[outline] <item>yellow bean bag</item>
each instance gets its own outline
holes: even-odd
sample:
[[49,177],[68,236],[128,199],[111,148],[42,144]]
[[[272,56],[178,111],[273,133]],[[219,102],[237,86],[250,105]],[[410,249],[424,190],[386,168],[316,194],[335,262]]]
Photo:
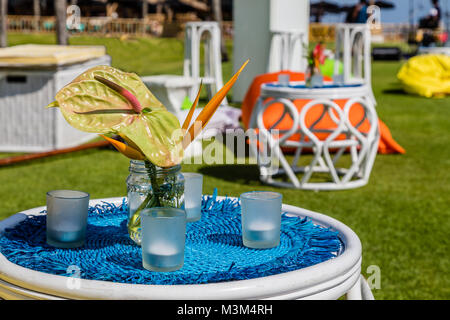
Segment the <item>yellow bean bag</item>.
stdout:
[[442,55],[426,54],[428,55],[420,55],[409,59],[401,68],[397,75],[397,77],[402,83],[404,90],[409,93],[416,94],[427,97],[440,96],[450,94],[450,56]]

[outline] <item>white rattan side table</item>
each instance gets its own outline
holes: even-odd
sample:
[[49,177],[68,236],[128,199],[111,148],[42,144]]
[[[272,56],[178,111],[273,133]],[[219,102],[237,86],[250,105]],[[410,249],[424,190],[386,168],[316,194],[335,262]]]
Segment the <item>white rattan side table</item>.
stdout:
[[[373,299],[372,293],[367,283],[361,275],[361,257],[362,247],[358,236],[346,225],[330,217],[319,213],[288,205],[283,205],[282,210],[292,216],[305,217],[311,218],[315,223],[338,231],[342,242],[343,248],[335,258],[306,268],[274,275],[246,280],[233,281],[205,284],[183,285],[148,285],[120,283],[105,281],[81,279],[79,287],[74,289],[67,285],[70,277],[54,275],[25,268],[12,263],[0,254],[0,298],[7,299],[165,299],[170,300],[181,299],[185,300],[190,299],[208,300],[215,299],[225,300],[230,299],[336,299],[344,295],[349,299]],[[30,215],[38,215],[46,207],[38,207],[18,213],[0,222],[0,237],[5,228],[12,227]],[[89,205],[93,206],[104,201],[116,204],[122,203],[122,198],[92,199]]]
[[[263,155],[257,143],[250,143],[250,149],[258,159],[261,180],[265,183],[280,187],[316,190],[334,190],[354,188],[367,184],[377,151],[379,139],[379,131],[377,114],[370,95],[370,87],[366,84],[345,85],[339,86],[331,84],[326,84],[322,87],[312,88],[307,87],[301,82],[292,82],[287,86],[281,86],[276,83],[266,83],[261,86],[261,94],[253,111],[250,122],[250,128],[258,129],[258,139],[262,139],[269,150],[265,150]],[[272,127],[266,127],[263,116],[266,109],[275,103],[281,103],[283,108],[280,119],[274,120]],[[352,123],[349,116],[351,111],[354,106],[362,106],[364,117],[356,124]],[[313,153],[313,160],[306,166],[297,166],[305,148],[312,149]],[[310,125],[305,124],[308,113],[312,108],[322,108],[320,117]],[[336,165],[339,159],[347,150],[351,154],[351,165],[346,168],[340,168]],[[316,127],[317,123],[326,115],[330,117],[334,123],[334,128],[326,129]],[[330,173],[331,180],[327,182],[311,182],[312,173]],[[290,116],[292,120],[292,127],[277,131],[274,135],[276,127],[286,116]],[[295,155],[291,164],[286,160],[282,147],[295,148]],[[368,132],[362,132],[358,129],[365,120],[371,124]],[[298,99],[310,101],[299,109],[293,102]],[[273,178],[279,175],[286,175],[290,181],[278,181]],[[342,109],[334,100],[348,100]],[[321,140],[317,137],[318,133],[327,134],[326,139]],[[289,138],[300,133],[300,139],[297,141]],[[295,173],[303,172],[303,176],[300,180]]]

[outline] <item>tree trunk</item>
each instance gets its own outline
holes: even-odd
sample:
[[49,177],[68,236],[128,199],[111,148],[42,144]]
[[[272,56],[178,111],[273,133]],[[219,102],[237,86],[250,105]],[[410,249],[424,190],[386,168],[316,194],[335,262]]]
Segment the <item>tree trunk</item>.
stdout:
[[167,16],[167,22],[171,23],[173,20],[174,12],[170,5],[171,4],[164,4],[164,8],[166,12]]
[[68,43],[68,35],[66,25],[66,19],[67,19],[66,15],[67,5],[66,0],[55,0],[56,23],[56,28],[57,40],[58,44],[63,45],[67,45]]
[[146,19],[148,12],[148,4],[147,0],[141,0],[142,4],[142,8],[141,6],[142,11],[141,16],[142,14],[141,23],[140,21],[142,35],[145,35],[146,31]]
[[33,5],[34,23],[34,29],[35,31],[39,31],[39,22],[41,13],[40,8],[40,0],[33,0]]
[[156,13],[159,14],[163,13],[163,5],[160,3],[159,2],[156,6]]
[[147,0],[142,0],[142,19],[145,19],[148,13],[148,4]]
[[230,61],[229,60],[228,53],[227,53],[224,36],[223,29],[223,24],[222,11],[221,0],[212,0],[212,8],[214,19],[219,25],[219,27],[221,31],[221,50],[222,62]]
[[33,0],[33,10],[34,16],[40,17],[39,16],[41,15],[40,6],[40,0]]
[[0,0],[0,47],[7,47],[7,0]]
[[156,13],[160,14],[163,13],[164,7],[164,2],[166,2],[166,0],[159,0],[156,5]]

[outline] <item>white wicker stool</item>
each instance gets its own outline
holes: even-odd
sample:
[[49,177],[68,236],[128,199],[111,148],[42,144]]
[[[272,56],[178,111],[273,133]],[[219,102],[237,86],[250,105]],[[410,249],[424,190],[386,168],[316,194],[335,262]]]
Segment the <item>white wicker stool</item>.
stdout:
[[[307,88],[301,83],[291,83],[290,87],[282,87],[275,84],[264,84],[261,88],[261,94],[251,116],[250,128],[259,129],[259,141],[263,143],[264,148],[258,147],[257,143],[250,143],[250,149],[257,158],[260,171],[260,179],[265,183],[280,187],[316,190],[336,190],[354,188],[367,184],[377,151],[379,138],[378,118],[372,102],[368,97],[370,88],[366,85],[359,85],[338,87],[332,86],[317,88]],[[263,116],[266,109],[274,103],[281,103],[284,109],[280,117],[270,129],[265,126]],[[349,118],[350,111],[357,104],[361,105],[364,111],[364,116],[356,125],[352,124]],[[323,108],[320,117],[308,126],[305,121],[308,111],[314,108]],[[330,116],[337,128],[321,129],[315,127],[326,114]],[[312,149],[313,158],[309,165],[302,167],[298,165],[304,149]],[[350,150],[351,162],[349,168],[339,168],[336,164],[346,150]],[[312,173],[328,173],[331,178],[331,182],[311,182]],[[288,129],[273,131],[276,127],[288,114],[292,119],[292,126]],[[295,148],[295,155],[291,165],[287,162],[282,150],[283,147]],[[310,100],[299,112],[293,101],[298,99]],[[370,128],[367,133],[362,133],[358,129],[365,120],[369,120]],[[348,99],[342,110],[333,100]],[[273,178],[279,175],[286,175],[290,182],[278,181]],[[322,140],[317,138],[316,133],[328,133],[327,139]],[[299,133],[301,138],[297,141],[289,138]],[[295,174],[299,172],[304,173],[300,181]],[[336,139],[344,134],[346,139]],[[267,157],[269,150],[271,158]]]

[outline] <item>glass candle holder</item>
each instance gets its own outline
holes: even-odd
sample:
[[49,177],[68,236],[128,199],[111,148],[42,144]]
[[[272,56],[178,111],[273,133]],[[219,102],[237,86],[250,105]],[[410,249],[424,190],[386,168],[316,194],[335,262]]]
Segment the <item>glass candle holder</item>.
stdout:
[[315,74],[311,76],[311,87],[323,87],[323,76],[319,74]]
[[46,231],[47,243],[52,246],[63,248],[75,248],[83,245],[85,241],[86,228],[89,205],[89,194],[85,192],[70,190],[56,190],[47,192],[47,208]]
[[333,83],[338,86],[343,86],[344,84],[344,78],[342,74],[337,74],[333,76]]
[[244,246],[257,249],[270,248],[278,246],[280,242],[281,214],[282,196],[280,193],[264,191],[242,193],[240,197],[241,201],[242,233]]
[[280,86],[286,87],[289,86],[290,79],[290,75],[288,74],[279,74],[277,78],[278,78],[278,82]]
[[184,260],[184,254],[186,231],[186,214],[184,210],[170,207],[156,207],[142,210],[141,215],[142,240],[141,245],[142,251],[143,267],[148,270],[162,272],[167,272],[176,270],[182,267]]
[[184,207],[186,214],[187,222],[191,222],[201,220],[202,189],[203,183],[203,175],[196,173],[182,173],[184,177]]

